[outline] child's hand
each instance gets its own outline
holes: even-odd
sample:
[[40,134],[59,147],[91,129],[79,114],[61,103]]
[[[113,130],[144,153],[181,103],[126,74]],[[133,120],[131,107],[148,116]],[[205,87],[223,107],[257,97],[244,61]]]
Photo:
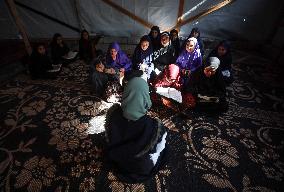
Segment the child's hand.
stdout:
[[190,76],[191,71],[190,70],[182,69],[181,72],[183,76]]
[[123,73],[125,72],[125,69],[124,68],[120,68],[120,70],[119,71]]
[[213,68],[209,66],[204,69],[204,73],[206,77],[210,77],[215,74],[215,72],[214,68]]
[[105,69],[104,72],[108,74],[111,74],[111,69]]
[[111,70],[110,73],[112,74],[116,74],[116,72],[114,68],[109,69]]
[[103,72],[104,71],[100,68],[95,69],[99,72]]

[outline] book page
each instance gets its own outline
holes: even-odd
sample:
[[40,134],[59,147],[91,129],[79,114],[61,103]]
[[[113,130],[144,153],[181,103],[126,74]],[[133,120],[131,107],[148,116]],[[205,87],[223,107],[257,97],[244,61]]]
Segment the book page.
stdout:
[[167,87],[169,88],[162,87],[158,87],[156,93],[160,95],[174,100],[180,103],[182,103],[182,97],[181,92],[177,90],[174,88]]
[[74,59],[78,53],[78,52],[69,51],[67,55],[68,56],[63,56],[64,59]]

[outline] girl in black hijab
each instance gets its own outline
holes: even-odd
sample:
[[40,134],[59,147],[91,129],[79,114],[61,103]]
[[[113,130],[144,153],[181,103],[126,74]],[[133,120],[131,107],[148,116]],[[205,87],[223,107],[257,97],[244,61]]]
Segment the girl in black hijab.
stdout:
[[153,48],[153,51],[156,51],[160,49],[161,45],[160,34],[160,30],[158,26],[153,26],[151,29],[150,33],[148,34],[151,40]]
[[139,44],[137,46],[134,51],[132,58],[132,68],[135,70],[142,70],[146,79],[149,79],[151,74],[154,69],[153,60],[153,49],[151,44],[151,40],[149,36],[148,35],[144,35],[140,40]]
[[63,41],[62,35],[58,33],[56,33],[55,35],[54,33],[53,39],[51,43],[51,53],[52,59],[54,63],[54,64],[58,64],[63,62],[64,59],[62,57],[67,55],[70,50],[66,44]]
[[40,43],[35,46],[31,56],[31,60],[30,62],[29,69],[32,79],[37,79],[54,78],[59,71],[61,69],[55,70],[54,70],[51,62],[49,57],[47,56],[45,46],[43,43]]
[[211,51],[211,52],[208,56],[208,58],[213,57],[217,57],[220,61],[220,65],[219,67],[223,78],[227,85],[231,83],[232,83],[233,79],[231,67],[232,62],[232,58],[230,46],[228,41],[224,40],[222,40],[216,47],[215,49]]
[[80,59],[81,59],[87,62],[87,63],[92,60],[94,55],[93,56],[94,50],[91,39],[90,39],[88,31],[84,30],[81,33],[81,39],[79,41],[79,53]]
[[170,31],[170,35],[171,43],[175,50],[175,54],[178,55],[180,54],[180,49],[181,51],[180,44],[180,43],[178,35],[178,31],[175,29],[174,29]]

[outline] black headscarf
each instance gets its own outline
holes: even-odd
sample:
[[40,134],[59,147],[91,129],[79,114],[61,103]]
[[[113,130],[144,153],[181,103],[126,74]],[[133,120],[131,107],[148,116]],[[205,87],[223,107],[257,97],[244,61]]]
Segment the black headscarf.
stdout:
[[[79,41],[79,54],[81,59],[89,59],[93,58],[93,50],[92,43],[90,39],[88,31],[84,30],[82,30],[81,33],[81,39]],[[83,38],[83,34],[86,33],[88,34],[88,38],[87,40]]]
[[43,55],[38,52],[38,47],[42,46],[45,47],[45,44],[41,43],[39,43],[34,46],[33,51],[31,55],[31,62],[29,66],[29,68],[31,75],[33,79],[42,78],[46,78],[47,76],[47,70],[48,70],[52,69],[52,65],[50,60],[46,53],[44,54]]
[[56,33],[55,35],[54,33],[53,39],[51,45],[51,53],[53,61],[55,64],[61,62],[62,58],[62,56],[63,56],[68,53],[70,49],[68,47],[64,42],[62,42],[63,46],[62,48],[61,46],[57,44],[57,39],[60,37],[62,37],[62,35],[58,33]]
[[[161,35],[160,37],[160,30],[158,26],[153,26],[151,29],[150,33],[148,34],[152,42],[153,50],[155,51],[159,49],[161,44],[160,39]],[[152,31],[157,31],[158,33],[157,37],[155,39],[152,35]]]
[[[220,61],[220,65],[219,67],[221,71],[226,70],[231,70],[232,58],[231,52],[231,48],[229,42],[225,40],[223,40],[219,42],[219,43],[215,48],[215,49],[211,51],[211,52],[208,56],[208,58],[213,57],[217,57]],[[226,49],[226,51],[225,55],[222,56],[218,55],[218,49],[221,45],[222,46]]]
[[[175,29],[174,29],[170,31],[170,34],[171,44],[174,46],[176,55],[180,55],[179,54],[181,50],[180,43],[178,35],[178,31]],[[173,33],[176,33],[177,35],[177,37],[174,41],[173,37]]]
[[[142,63],[143,62],[148,63],[152,62],[153,58],[153,49],[151,40],[149,36],[147,35],[142,36],[139,43],[136,47],[134,51],[134,53],[132,57],[132,61],[133,69],[138,69],[138,64]],[[149,47],[144,52],[141,47],[141,43],[144,41],[148,41],[149,43]]]

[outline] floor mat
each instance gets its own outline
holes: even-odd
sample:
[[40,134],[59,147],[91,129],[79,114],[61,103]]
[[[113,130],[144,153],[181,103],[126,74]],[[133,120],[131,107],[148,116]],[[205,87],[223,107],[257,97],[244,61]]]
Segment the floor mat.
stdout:
[[31,80],[25,76],[20,76],[0,89],[1,116],[0,133],[0,191],[112,191],[116,192],[145,191],[162,191],[173,192],[196,191],[267,191],[283,191],[284,164],[283,155],[284,137],[283,88],[279,82],[275,83],[276,74],[264,75],[265,81],[261,77],[261,67],[266,60],[240,52],[235,52],[233,65],[235,81],[228,89],[229,110],[224,114],[188,113],[184,116],[165,109],[153,109],[149,115],[157,116],[162,120],[169,130],[169,136],[167,140],[169,157],[167,162],[154,177],[143,183],[131,184],[123,183],[103,163],[103,151],[105,144],[103,122],[106,111],[113,104],[103,101],[94,95],[88,82],[89,66],[81,61],[76,61],[63,69],[56,80]]

